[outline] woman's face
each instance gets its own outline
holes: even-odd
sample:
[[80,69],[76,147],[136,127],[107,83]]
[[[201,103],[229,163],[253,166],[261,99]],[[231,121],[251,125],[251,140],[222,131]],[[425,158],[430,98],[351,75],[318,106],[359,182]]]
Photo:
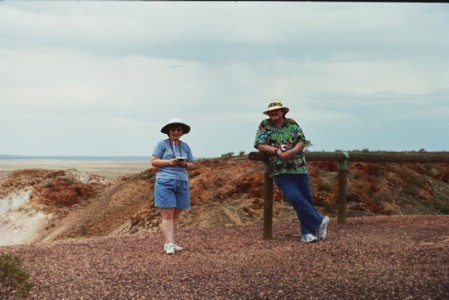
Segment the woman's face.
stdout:
[[183,134],[183,132],[182,127],[172,127],[169,132],[170,138],[174,140],[178,140]]
[[268,117],[269,115],[270,120],[275,121],[282,120],[284,115],[284,111],[281,107],[280,109],[273,110],[268,112]]

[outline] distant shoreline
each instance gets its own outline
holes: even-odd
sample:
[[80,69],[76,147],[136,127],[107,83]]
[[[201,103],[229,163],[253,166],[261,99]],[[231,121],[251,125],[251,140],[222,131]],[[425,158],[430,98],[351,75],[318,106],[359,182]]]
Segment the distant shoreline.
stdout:
[[0,160],[58,160],[65,161],[63,160],[76,161],[149,161],[151,155],[145,156],[44,156],[22,155],[6,155],[0,154]]
[[27,157],[23,156],[19,158],[15,157],[4,158],[4,157],[0,158],[0,179],[5,178],[15,171],[27,169],[45,169],[60,170],[75,169],[92,174],[100,175],[101,176],[112,179],[128,174],[139,173],[151,168],[150,157],[92,157],[94,156],[86,157],[61,157],[63,156],[52,157],[48,156],[44,157]]

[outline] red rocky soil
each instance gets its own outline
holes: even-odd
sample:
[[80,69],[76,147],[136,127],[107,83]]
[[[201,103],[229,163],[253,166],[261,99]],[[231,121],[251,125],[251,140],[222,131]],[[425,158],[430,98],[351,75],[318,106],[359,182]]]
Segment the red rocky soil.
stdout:
[[[159,211],[154,207],[153,193],[155,170],[150,168],[144,172],[125,175],[112,180],[74,170],[39,170],[18,170],[0,182],[0,199],[13,192],[24,188],[32,190],[30,205],[52,215],[46,227],[34,241],[101,236],[142,232],[153,232],[159,230]],[[449,214],[449,164],[351,163],[348,176],[347,197],[347,217],[384,215]],[[180,225],[185,229],[200,229],[234,225],[263,224],[263,163],[250,161],[245,157],[233,157],[201,160],[189,171],[190,181],[192,209],[183,214]],[[335,162],[310,162],[309,165],[314,203],[321,212],[332,217],[336,215],[337,183],[337,166]],[[296,218],[295,214],[280,192],[275,188],[274,195],[273,221],[289,221]]]

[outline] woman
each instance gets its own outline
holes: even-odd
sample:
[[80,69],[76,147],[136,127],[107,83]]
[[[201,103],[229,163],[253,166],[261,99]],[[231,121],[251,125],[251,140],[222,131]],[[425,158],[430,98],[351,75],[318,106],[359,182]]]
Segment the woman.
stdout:
[[161,132],[167,134],[168,138],[161,141],[157,144],[152,154],[151,165],[158,168],[154,192],[155,206],[160,208],[161,216],[161,228],[165,236],[164,251],[168,254],[173,254],[177,251],[183,251],[182,247],[176,244],[175,236],[181,212],[186,209],[190,209],[190,195],[189,180],[187,171],[193,164],[193,156],[190,147],[179,139],[184,135],[190,132],[190,126],[184,123],[179,118],[173,118],[168,121],[166,125],[162,127]]
[[303,154],[306,144],[306,140],[303,132],[300,126],[292,119],[286,118],[289,108],[283,106],[279,100],[273,100],[268,106],[264,113],[270,117],[262,121],[259,126],[255,139],[254,146],[260,151],[267,153],[270,157],[270,176],[274,177],[274,181],[292,205],[296,213],[300,223],[301,229],[301,240],[306,243],[319,241],[326,239],[327,227],[329,220],[328,216],[323,217],[313,206],[308,174],[306,162]]

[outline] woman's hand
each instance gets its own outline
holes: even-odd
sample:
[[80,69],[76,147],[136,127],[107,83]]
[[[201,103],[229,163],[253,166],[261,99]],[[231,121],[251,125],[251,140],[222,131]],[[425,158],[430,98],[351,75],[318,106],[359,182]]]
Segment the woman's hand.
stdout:
[[168,166],[176,166],[187,167],[187,163],[188,164],[186,160],[180,160],[176,158],[168,159],[161,159],[153,155],[151,161],[152,166],[160,168]]
[[187,166],[187,161],[185,160],[181,160],[183,161],[178,161],[178,166],[180,166],[186,168]]
[[171,159],[166,160],[168,161],[168,165],[171,166],[175,166],[179,165],[179,161],[175,158]]

